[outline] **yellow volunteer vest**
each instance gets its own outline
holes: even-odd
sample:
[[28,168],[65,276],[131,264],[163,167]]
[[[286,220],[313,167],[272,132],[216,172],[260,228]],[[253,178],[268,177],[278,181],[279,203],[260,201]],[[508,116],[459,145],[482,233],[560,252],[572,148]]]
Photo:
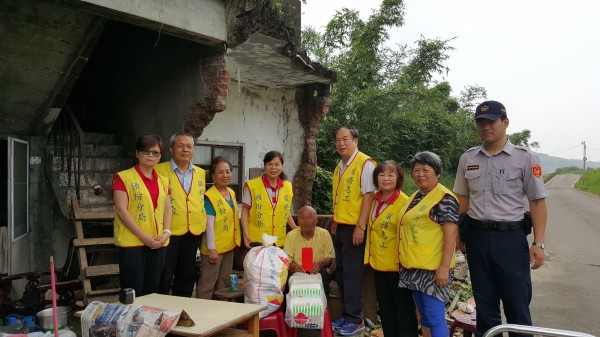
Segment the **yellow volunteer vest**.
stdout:
[[[163,177],[158,175],[159,196],[157,202],[157,208],[154,209],[151,196],[142,179],[134,167],[118,173],[125,185],[129,200],[128,203],[128,211],[131,215],[137,224],[144,232],[156,237],[163,233],[163,218],[166,199],[168,195],[168,181]],[[115,245],[122,247],[131,247],[144,246],[144,243],[134,234],[129,230],[115,212],[114,227],[114,237]],[[163,246],[167,246],[169,241],[168,239]]]
[[[221,194],[216,187],[213,186],[206,191],[205,195],[213,207],[216,213],[214,223],[214,234],[215,246],[218,254],[229,252],[235,248],[240,246],[241,238],[240,230],[239,226],[238,209],[237,203],[234,191],[228,187],[228,189],[232,199],[234,208],[232,209],[225,198]],[[202,235],[201,252],[204,256],[209,254],[207,244],[206,235]]]
[[264,233],[278,237],[276,244],[279,247],[284,246],[287,229],[287,223],[289,215],[291,211],[293,194],[291,182],[283,180],[284,186],[280,188],[276,206],[273,208],[269,196],[261,176],[246,182],[250,191],[252,200],[252,206],[249,211],[248,228],[251,242],[262,242],[262,234]]
[[346,169],[340,178],[340,165],[336,166],[333,176],[333,201],[334,221],[341,224],[356,225],[360,216],[361,205],[363,197],[361,189],[361,176],[364,163],[369,160],[375,162],[368,156],[359,151],[350,165]]
[[398,271],[398,255],[397,226],[401,211],[408,198],[405,193],[401,192],[393,204],[387,206],[373,222],[371,215],[375,206],[375,202],[372,203],[371,210],[369,214],[369,222],[366,241],[364,263],[370,265],[374,270],[381,271]]
[[[436,187],[432,190],[416,205],[411,210],[405,211],[418,192],[414,193],[405,204],[401,211],[402,216],[400,220],[399,235],[399,262],[404,268],[411,269],[416,269],[435,270],[440,266],[442,255],[444,234],[441,225],[433,221],[429,216],[431,209],[439,203],[445,195],[455,196],[449,189],[438,183]],[[455,254],[453,254],[450,268],[455,267]]]
[[205,179],[205,170],[194,165],[194,171],[189,194],[186,193],[175,172],[171,169],[170,162],[164,162],[156,165],[156,170],[158,174],[168,178],[171,190],[172,220],[171,230],[173,235],[180,236],[189,232],[195,235],[201,235],[206,229],[206,212],[204,206]]

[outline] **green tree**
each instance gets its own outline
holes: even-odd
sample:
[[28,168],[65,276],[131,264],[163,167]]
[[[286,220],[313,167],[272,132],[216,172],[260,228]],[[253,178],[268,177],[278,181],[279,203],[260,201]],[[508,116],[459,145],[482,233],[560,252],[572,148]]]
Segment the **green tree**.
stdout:
[[511,134],[508,135],[508,138],[513,144],[536,149],[540,147],[539,143],[537,141],[531,142],[530,141],[531,135],[531,131],[527,129],[525,129],[525,130]]
[[317,142],[319,166],[331,172],[339,160],[334,147],[333,134],[338,127],[345,124],[353,124],[360,132],[359,148],[379,161],[393,159],[406,166],[412,155],[418,151],[429,150],[438,153],[444,161],[445,169],[455,170],[460,154],[467,148],[478,143],[471,112],[474,101],[485,95],[485,89],[478,87],[469,87],[457,98],[451,95],[452,87],[446,82],[435,82],[435,76],[447,74],[449,70],[445,65],[451,51],[450,40],[429,39],[421,38],[413,49],[401,44],[393,48],[386,46],[389,28],[401,26],[404,22],[404,3],[399,0],[387,0],[366,20],[362,20],[356,11],[344,9],[336,13],[322,34],[310,27],[303,32],[303,45],[316,60],[337,72],[339,81],[333,86],[332,101],[328,116],[324,119]]
[[321,168],[317,166],[315,180],[313,186],[312,204],[318,214],[332,214],[332,197],[331,193],[332,189],[332,173]]

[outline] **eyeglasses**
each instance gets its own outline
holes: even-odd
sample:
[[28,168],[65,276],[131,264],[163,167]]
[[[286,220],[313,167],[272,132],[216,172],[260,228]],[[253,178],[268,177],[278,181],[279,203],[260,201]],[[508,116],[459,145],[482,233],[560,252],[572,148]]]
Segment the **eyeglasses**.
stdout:
[[157,151],[153,151],[149,150],[145,149],[147,150],[139,150],[139,152],[147,156],[149,156],[151,155],[155,157],[159,157],[161,156],[161,152]]

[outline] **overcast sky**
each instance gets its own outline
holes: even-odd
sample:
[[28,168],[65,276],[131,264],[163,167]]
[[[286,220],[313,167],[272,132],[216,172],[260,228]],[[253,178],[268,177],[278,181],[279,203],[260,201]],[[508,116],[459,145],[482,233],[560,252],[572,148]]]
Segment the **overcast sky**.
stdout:
[[[413,44],[419,37],[447,39],[457,37],[450,43],[454,49],[447,64],[451,71],[444,79],[450,82],[456,97],[465,85],[479,85],[487,88],[488,98],[502,102],[507,109],[510,122],[509,133],[530,129],[532,133],[531,140],[540,142],[539,152],[559,157],[578,159],[583,157],[583,141],[587,142],[587,160],[600,161],[600,0],[549,1],[507,0],[406,0],[405,5],[405,26],[392,30],[390,44]],[[347,0],[308,0],[302,7],[302,25],[323,29],[337,10],[344,7],[359,10],[364,20],[381,1]]]

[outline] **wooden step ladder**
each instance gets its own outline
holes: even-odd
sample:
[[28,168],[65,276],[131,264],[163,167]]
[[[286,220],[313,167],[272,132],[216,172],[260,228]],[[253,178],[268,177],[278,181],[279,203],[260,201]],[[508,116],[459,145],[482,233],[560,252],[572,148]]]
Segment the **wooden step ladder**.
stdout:
[[96,264],[101,260],[98,256],[104,252],[110,251],[116,253],[117,249],[114,243],[112,232],[110,237],[90,237],[88,227],[94,223],[100,223],[112,226],[114,218],[114,212],[110,211],[83,211],[77,199],[73,197],[72,202],[73,219],[76,232],[76,238],[73,243],[78,255],[80,268],[80,278],[83,284],[84,298],[84,303],[86,306],[93,301],[99,301],[110,303],[118,301],[118,294],[121,288],[115,287],[99,287],[93,282],[101,277],[105,279],[115,278],[117,283],[111,282],[118,285],[119,266],[118,262],[106,264]]

